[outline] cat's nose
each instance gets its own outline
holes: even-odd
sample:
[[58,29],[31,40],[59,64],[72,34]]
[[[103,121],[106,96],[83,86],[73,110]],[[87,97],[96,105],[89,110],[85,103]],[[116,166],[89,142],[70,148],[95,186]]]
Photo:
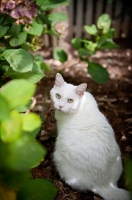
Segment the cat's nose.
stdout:
[[60,109],[64,106],[60,105],[59,105]]

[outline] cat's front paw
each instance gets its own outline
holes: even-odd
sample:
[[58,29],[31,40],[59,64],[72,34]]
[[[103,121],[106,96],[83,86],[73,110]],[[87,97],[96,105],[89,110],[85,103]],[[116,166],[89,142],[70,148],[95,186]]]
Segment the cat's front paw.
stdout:
[[77,178],[72,178],[74,179],[67,180],[66,183],[67,184],[72,187],[72,186],[77,185],[77,182],[78,184]]

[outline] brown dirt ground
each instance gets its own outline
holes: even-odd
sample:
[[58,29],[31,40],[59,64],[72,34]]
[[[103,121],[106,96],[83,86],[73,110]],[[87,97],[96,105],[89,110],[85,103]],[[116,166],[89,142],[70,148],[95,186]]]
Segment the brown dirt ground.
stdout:
[[[66,81],[75,85],[85,82],[88,84],[88,91],[92,93],[96,99],[99,105],[100,109],[107,118],[112,126],[115,132],[115,136],[118,143],[121,149],[123,162],[124,163],[126,155],[132,156],[132,50],[128,49],[120,49],[112,51],[102,51],[97,53],[93,58],[97,62],[98,62],[107,68],[110,76],[107,84],[103,85],[93,82],[90,76],[87,72],[87,65],[84,63],[78,63],[78,60],[75,55],[64,64],[62,64],[52,59],[44,59],[51,67],[51,72],[49,73],[39,82],[37,90],[36,95],[37,104],[34,111],[41,115],[42,109],[43,104],[45,109],[43,116],[44,120],[41,132],[40,141],[46,148],[48,153],[47,154],[44,161],[36,168],[32,169],[32,173],[34,178],[42,178],[46,179],[50,181],[58,188],[58,192],[55,200],[98,200],[102,198],[89,191],[85,193],[73,190],[62,181],[61,181],[59,176],[54,167],[52,160],[52,155],[54,147],[56,137],[57,133],[55,129],[56,127],[56,123],[54,117],[54,112],[52,103],[49,96],[49,91],[52,87],[54,83],[55,74],[58,72],[62,74],[65,80]],[[123,179],[123,174],[119,181],[119,187],[126,188],[127,184],[127,180]],[[44,92],[46,95],[46,100],[44,97]],[[45,99],[45,104],[43,103]]]

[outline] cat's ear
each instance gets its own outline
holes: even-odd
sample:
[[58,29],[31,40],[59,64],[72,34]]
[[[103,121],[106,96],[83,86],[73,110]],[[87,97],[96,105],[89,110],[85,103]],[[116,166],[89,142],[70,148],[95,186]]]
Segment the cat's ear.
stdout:
[[88,84],[84,83],[79,85],[76,87],[76,93],[80,96],[82,96],[86,90],[87,86],[87,85]]
[[64,83],[65,82],[62,76],[58,73],[56,75],[55,82],[54,86],[59,87],[61,87]]

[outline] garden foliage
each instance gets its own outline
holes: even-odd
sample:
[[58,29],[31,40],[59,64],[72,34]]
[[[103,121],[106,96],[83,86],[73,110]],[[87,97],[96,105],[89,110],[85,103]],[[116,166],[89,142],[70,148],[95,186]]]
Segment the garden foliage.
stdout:
[[93,61],[91,56],[95,54],[98,50],[109,49],[113,49],[118,48],[118,46],[113,40],[115,29],[111,28],[111,20],[109,15],[108,14],[104,14],[100,16],[97,21],[97,26],[93,24],[94,25],[88,26],[84,26],[85,31],[90,35],[91,35],[93,39],[92,40],[86,39],[73,38],[71,42],[75,49],[77,50],[80,60],[85,61],[88,63],[88,68],[87,66],[88,72],[92,77],[95,82],[103,84],[107,82],[108,78],[108,73],[106,69],[99,64]]
[[[26,0],[2,0],[0,8],[0,82],[1,86],[0,93],[0,199],[5,200],[28,200],[26,199],[34,200],[38,199],[51,200],[55,197],[57,190],[53,184],[43,179],[32,179],[30,169],[38,165],[43,160],[46,153],[45,149],[35,138],[41,127],[41,120],[39,116],[32,112],[26,112],[31,104],[31,97],[35,94],[36,84],[44,75],[43,70],[49,71],[49,66],[45,63],[40,55],[34,56],[29,52],[41,49],[44,45],[44,40],[43,35],[46,34],[54,35],[58,37],[58,33],[54,28],[55,23],[59,20],[66,20],[66,16],[62,13],[47,14],[47,11],[62,4],[67,4],[69,0],[38,0],[34,1]],[[10,77],[13,81],[7,81],[6,77]]]

